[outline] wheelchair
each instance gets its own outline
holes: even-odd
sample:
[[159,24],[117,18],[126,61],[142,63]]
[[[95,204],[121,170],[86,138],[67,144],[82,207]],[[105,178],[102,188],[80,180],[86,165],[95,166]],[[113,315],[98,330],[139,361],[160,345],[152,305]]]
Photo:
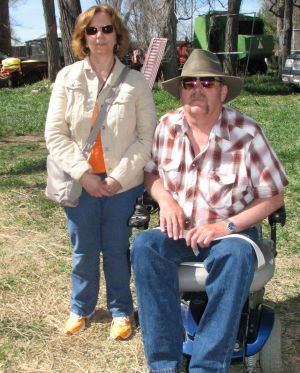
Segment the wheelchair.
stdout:
[[[234,350],[231,361],[233,363],[243,363],[243,373],[256,373],[259,366],[261,373],[281,373],[282,366],[281,349],[281,327],[279,318],[271,307],[264,303],[265,286],[272,277],[275,269],[276,245],[276,232],[277,224],[284,226],[286,220],[285,207],[281,208],[270,215],[268,219],[270,230],[270,238],[264,238],[262,224],[258,224],[257,227],[260,239],[255,249],[257,259],[255,275],[250,288],[250,293],[242,312]],[[193,341],[198,325],[207,303],[207,296],[205,290],[205,284],[207,273],[203,263],[183,262],[179,267],[179,286],[181,294],[181,312],[185,334],[183,344],[183,354],[187,372],[193,349]],[[131,227],[147,229],[149,225],[150,215],[158,210],[158,206],[146,192],[137,201],[134,213],[130,218],[128,223]]]

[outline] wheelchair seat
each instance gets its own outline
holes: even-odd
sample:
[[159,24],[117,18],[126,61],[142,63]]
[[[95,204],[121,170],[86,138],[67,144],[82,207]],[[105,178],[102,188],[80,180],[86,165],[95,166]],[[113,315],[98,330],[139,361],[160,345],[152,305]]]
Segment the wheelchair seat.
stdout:
[[[272,277],[274,273],[275,265],[274,254],[275,252],[273,240],[263,239],[258,244],[260,254],[256,251],[257,260],[255,274],[250,288],[250,292],[255,292],[263,288]],[[179,275],[179,288],[181,292],[200,292],[205,291],[205,284],[208,273],[202,261],[197,263],[193,262],[184,262],[180,264],[178,271]],[[262,254],[262,257],[258,256]]]

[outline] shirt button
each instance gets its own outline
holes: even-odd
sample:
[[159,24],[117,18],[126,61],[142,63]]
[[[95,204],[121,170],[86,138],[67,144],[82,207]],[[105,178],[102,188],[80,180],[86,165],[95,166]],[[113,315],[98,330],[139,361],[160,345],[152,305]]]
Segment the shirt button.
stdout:
[[105,126],[102,126],[102,130],[105,130]]
[[107,147],[105,147],[105,151],[109,151],[109,148]]

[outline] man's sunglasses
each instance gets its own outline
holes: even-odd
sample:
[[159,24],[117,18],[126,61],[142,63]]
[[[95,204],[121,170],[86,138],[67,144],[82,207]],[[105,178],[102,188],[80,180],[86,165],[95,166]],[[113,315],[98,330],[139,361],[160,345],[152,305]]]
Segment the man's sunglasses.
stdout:
[[105,34],[109,34],[113,32],[114,30],[114,29],[113,25],[106,25],[104,26],[90,26],[86,27],[86,31],[85,29],[87,35],[96,35],[101,29],[101,32]]
[[213,77],[198,77],[200,78],[194,77],[185,77],[181,79],[181,81],[182,87],[186,90],[190,90],[194,88],[196,86],[196,82],[198,81],[201,83],[202,87],[208,89],[217,87],[221,82],[222,84],[222,80],[217,79]]

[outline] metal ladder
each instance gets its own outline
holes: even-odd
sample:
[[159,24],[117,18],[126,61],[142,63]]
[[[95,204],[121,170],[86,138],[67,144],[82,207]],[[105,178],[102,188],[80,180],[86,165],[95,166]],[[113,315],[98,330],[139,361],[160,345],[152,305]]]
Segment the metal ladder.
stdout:
[[154,88],[153,87],[158,70],[163,57],[165,48],[167,43],[168,38],[152,38],[149,47],[147,51],[145,60],[143,65],[141,71],[145,77],[148,82],[150,89]]

